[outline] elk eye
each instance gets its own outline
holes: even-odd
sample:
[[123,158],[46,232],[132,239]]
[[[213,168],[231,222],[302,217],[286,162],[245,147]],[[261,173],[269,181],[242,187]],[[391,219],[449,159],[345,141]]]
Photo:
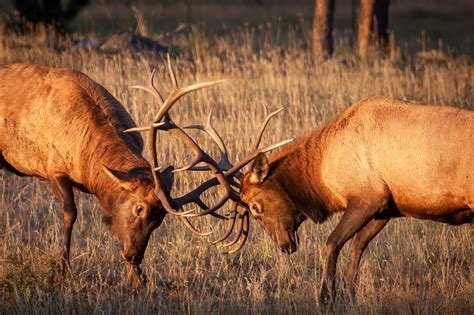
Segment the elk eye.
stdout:
[[141,205],[137,205],[135,209],[135,212],[136,216],[140,216],[143,211],[144,207]]
[[262,212],[260,208],[257,204],[253,204],[251,207],[253,211],[257,212],[255,213],[260,213]]

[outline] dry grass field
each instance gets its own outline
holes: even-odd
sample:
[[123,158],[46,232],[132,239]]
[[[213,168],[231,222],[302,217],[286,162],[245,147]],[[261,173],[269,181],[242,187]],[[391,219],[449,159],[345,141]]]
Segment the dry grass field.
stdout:
[[[79,214],[73,234],[72,261],[75,279],[63,278],[58,271],[59,255],[62,242],[62,215],[47,183],[31,178],[21,178],[2,171],[0,175],[0,313],[141,313],[329,313],[362,314],[396,313],[405,314],[474,314],[474,229],[468,225],[457,227],[411,219],[392,220],[370,245],[361,263],[357,301],[340,298],[332,308],[316,304],[322,273],[322,247],[339,217],[321,225],[306,222],[300,231],[301,243],[299,251],[290,256],[280,253],[269,237],[256,225],[252,225],[250,239],[242,251],[231,256],[221,255],[222,248],[212,246],[206,239],[194,236],[175,218],[168,216],[152,236],[142,265],[148,279],[147,288],[134,292],[128,284],[118,246],[101,222],[101,212],[93,197],[77,193]],[[260,30],[260,37],[245,28],[220,36],[209,36],[197,27],[175,39],[184,52],[175,59],[178,80],[182,85],[204,80],[225,78],[227,83],[184,97],[172,111],[173,118],[181,125],[204,122],[210,109],[214,109],[214,124],[228,144],[231,156],[235,160],[249,149],[263,116],[262,103],[272,110],[285,106],[286,111],[271,123],[264,139],[266,144],[306,133],[321,126],[353,102],[373,95],[389,95],[422,103],[453,105],[472,109],[474,105],[474,66],[468,58],[451,58],[438,64],[411,59],[393,61],[377,57],[365,62],[358,61],[349,54],[341,54],[321,65],[313,65],[298,39],[286,32],[287,42],[284,49],[275,45],[275,32]],[[12,36],[0,35],[0,64],[26,61],[71,68],[84,72],[104,86],[125,105],[139,125],[150,121],[158,107],[146,93],[128,88],[134,84],[146,84],[152,67],[158,68],[157,84],[164,93],[170,86],[163,59],[142,55],[104,55],[93,51],[74,49],[66,42],[58,42],[50,37]],[[159,160],[163,164],[183,165],[190,156],[183,145],[168,135],[159,135]],[[175,194],[183,193],[204,179],[206,175],[186,173],[179,176],[174,189]],[[196,224],[201,228],[214,230],[213,239],[224,232],[224,223],[213,218],[202,218]],[[339,259],[339,284],[348,259],[346,249]],[[193,134],[211,153],[216,151],[208,139],[199,134]],[[218,192],[212,192],[208,198],[217,200]]]

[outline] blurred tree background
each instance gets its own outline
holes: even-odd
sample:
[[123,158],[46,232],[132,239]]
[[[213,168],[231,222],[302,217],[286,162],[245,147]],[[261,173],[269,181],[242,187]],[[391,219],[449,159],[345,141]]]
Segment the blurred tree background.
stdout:
[[61,0],[13,0],[13,11],[9,17],[18,19],[17,24],[20,29],[24,28],[28,24],[36,25],[41,24],[51,25],[58,30],[62,30],[69,21],[75,18],[82,8],[89,4],[89,0],[69,0],[65,3],[62,3]]
[[[137,25],[136,12],[132,8],[138,10],[148,24],[150,34],[166,32],[174,29],[181,23],[186,22],[202,26],[208,33],[219,35],[236,28],[253,27],[273,27],[275,32],[285,33],[289,28],[294,29],[297,34],[305,39],[308,45],[314,44],[313,19],[317,1],[335,3],[333,21],[334,27],[331,32],[335,45],[348,38],[352,47],[362,53],[365,48],[360,46],[361,42],[357,43],[357,32],[361,25],[358,20],[360,3],[365,4],[368,0],[202,0],[117,0],[0,0],[0,20],[5,21],[15,15],[34,23],[41,21],[59,28],[67,27],[67,30],[84,34],[93,33],[100,37],[126,30],[135,30]],[[474,55],[473,35],[474,25],[474,1],[470,0],[390,0],[388,32],[378,30],[384,45],[388,44],[390,33],[400,48],[411,52],[443,46],[444,49],[451,49],[455,52]],[[323,55],[330,55],[331,47],[327,47]],[[389,0],[375,1],[385,3]]]

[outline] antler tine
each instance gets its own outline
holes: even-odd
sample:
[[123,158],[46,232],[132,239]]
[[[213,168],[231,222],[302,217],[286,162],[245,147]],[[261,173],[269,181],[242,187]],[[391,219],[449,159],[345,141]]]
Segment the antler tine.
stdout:
[[170,76],[173,86],[174,89],[178,89],[178,85],[175,73],[171,62],[171,58],[169,53],[167,53],[167,63]]
[[[201,200],[202,199],[196,198],[198,199],[193,201],[200,207],[205,210],[210,208]],[[223,220],[229,220],[229,218],[227,217],[214,212],[213,211],[210,215]]]
[[244,221],[245,215],[246,217],[247,212],[243,213],[245,214],[238,214],[239,219],[239,223],[237,229],[237,234],[235,238],[230,242],[221,246],[225,247],[228,247],[233,245],[236,243],[237,243],[241,236],[243,231]]
[[[281,108],[267,115],[261,127],[258,135],[257,140],[254,146],[255,151],[257,149],[260,143],[264,132],[268,124],[268,123],[271,119],[272,118],[282,111],[283,111],[283,108]],[[266,106],[264,104],[265,114],[267,114],[268,110]]]
[[211,109],[208,115],[207,122],[205,129],[212,138],[215,141],[219,148],[222,154],[225,156],[226,162],[230,163],[228,159],[228,151],[226,146],[222,138],[212,124],[212,120],[213,110]]
[[168,66],[169,72],[173,87],[172,91],[163,103],[163,105],[160,109],[158,113],[155,117],[154,122],[158,122],[161,121],[171,108],[176,102],[178,100],[183,96],[193,91],[216,85],[224,82],[226,80],[220,80],[203,82],[180,88],[178,86],[177,82],[173,68],[171,64],[170,53],[167,54]]
[[219,172],[220,170],[217,164],[208,154],[204,152],[198,144],[182,129],[178,126],[173,123],[170,123],[165,130],[169,131],[174,134],[189,146],[196,156],[192,161],[185,166],[178,169],[173,170],[174,173],[179,172],[190,169],[200,163],[204,163],[208,165],[209,169],[215,172]]
[[233,206],[231,211],[230,214],[228,227],[226,231],[220,238],[213,241],[210,241],[210,243],[214,245],[219,243],[223,241],[228,238],[231,234],[233,230],[235,223],[237,215],[237,210],[238,204],[237,202],[233,202]]
[[[206,125],[192,125],[184,127],[184,129],[196,129],[204,132],[208,134],[218,147],[220,152],[220,160],[217,164],[221,170],[226,170],[232,167],[232,165],[229,160],[227,148],[222,138],[215,128],[213,127],[212,123],[212,119],[213,109],[209,113]],[[208,171],[211,169],[208,167],[193,167],[188,170],[195,171]]]
[[[123,131],[127,133],[130,132],[136,132],[149,131],[151,130],[150,126],[145,126],[147,127],[138,127],[130,128],[126,130]],[[166,124],[163,122],[159,123],[155,123],[151,125],[153,126],[151,127],[158,128],[162,126]]]
[[163,105],[164,101],[164,100],[161,94],[154,84],[154,79],[156,72],[156,68],[153,68],[150,78],[150,80],[149,87],[144,86],[140,85],[135,85],[131,86],[131,88],[144,90],[152,94],[152,95],[160,100]]
[[202,89],[208,87],[223,83],[226,80],[219,80],[217,81],[213,81],[203,82],[191,85],[186,87],[180,88],[173,90],[164,103],[162,108],[161,108],[159,113],[155,117],[155,122],[160,121],[169,110],[176,102],[179,99],[183,96],[191,92]]
[[247,211],[244,215],[243,222],[243,226],[241,234],[242,236],[240,239],[239,244],[237,247],[224,253],[229,255],[234,253],[237,252],[242,249],[246,242],[248,238],[250,227],[250,223],[249,214]]
[[[210,123],[212,114],[212,111],[208,117],[208,126],[193,125],[184,128],[190,128],[202,130],[208,133],[221,148],[221,146],[226,150],[220,150],[225,152],[226,156],[224,163],[219,163],[219,166],[223,166],[224,164],[228,164],[226,168],[220,168],[225,170],[224,175],[228,178],[236,177],[240,180],[244,175],[239,171],[244,167],[250,162],[260,153],[264,153],[273,150],[290,142],[294,141],[294,138],[287,139],[276,144],[268,146],[264,148],[258,149],[264,130],[265,132],[266,127],[271,119],[283,110],[283,107],[267,115],[260,129],[257,139],[256,143],[254,146],[254,150],[245,156],[241,161],[234,165],[229,162],[228,157],[227,150],[224,143],[222,139],[216,130],[214,129]],[[266,107],[264,104],[265,112],[268,112]],[[205,170],[203,167],[198,170]],[[208,132],[211,128],[213,130]],[[191,170],[197,170],[196,168]],[[214,133],[216,137],[213,135]],[[207,127],[211,126],[210,128]]]
[[249,163],[260,153],[265,153],[273,150],[277,148],[285,145],[295,140],[295,138],[291,138],[286,140],[285,140],[269,146],[263,148],[257,149],[249,153],[230,169],[225,172],[225,176],[235,176],[238,171]]
[[229,199],[233,201],[237,201],[240,200],[239,195],[237,192],[235,192],[231,187],[230,190],[226,190],[226,192],[220,200],[212,207],[204,210],[204,211],[197,213],[188,213],[184,215],[187,217],[197,217],[206,215],[214,212],[221,208]]
[[129,87],[133,89],[138,89],[143,90],[147,92],[149,92],[149,93],[154,95],[155,93],[156,92],[152,89],[148,87],[139,85],[133,85]]
[[160,99],[162,104],[164,103],[164,100],[161,94],[156,86],[155,87],[154,78],[156,73],[156,69],[155,67],[152,71],[152,73],[150,79],[150,86],[151,86],[153,90],[159,98]]
[[211,232],[213,231],[206,232],[202,232],[195,228],[188,219],[188,218],[181,216],[179,216],[179,219],[183,222],[185,226],[189,229],[195,234],[201,236],[207,236],[213,233]]

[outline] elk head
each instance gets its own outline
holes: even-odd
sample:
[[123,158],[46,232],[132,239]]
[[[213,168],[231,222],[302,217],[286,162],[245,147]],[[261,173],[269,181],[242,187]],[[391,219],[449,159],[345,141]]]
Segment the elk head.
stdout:
[[272,168],[266,156],[262,153],[257,156],[252,165],[250,170],[244,175],[242,182],[241,197],[243,202],[247,205],[249,210],[258,223],[268,232],[274,241],[284,253],[291,253],[296,252],[299,240],[297,232],[298,228],[306,218],[301,212],[299,212],[291,199],[281,185],[279,180],[274,176]]
[[116,183],[120,190],[107,198],[103,207],[112,213],[113,210],[114,215],[106,217],[106,222],[109,226],[111,232],[120,242],[122,249],[122,255],[127,262],[132,265],[139,265],[142,261],[147,244],[153,230],[160,225],[166,213],[161,207],[160,203],[153,194],[154,183],[149,171],[150,170],[137,168],[129,172],[125,172],[114,170],[104,166],[103,171],[109,176],[110,180]]
[[[252,170],[258,171],[258,175],[263,181],[268,174],[269,165],[264,153],[284,145],[295,139],[289,139],[265,148],[259,148],[262,137],[270,119],[282,111],[282,108],[267,115],[262,125],[258,134],[257,139],[252,151],[238,163],[234,167],[229,163],[227,157],[227,151],[224,144],[210,124],[210,115],[207,126],[192,126],[192,127],[203,130],[211,135],[221,149],[221,153],[225,158],[227,167],[224,173],[227,176],[234,176],[237,181],[233,180],[233,184],[239,190],[240,194],[239,198],[233,199],[234,203],[229,218],[229,224],[227,230],[222,237],[210,243],[216,244],[222,242],[230,236],[234,230],[236,219],[239,218],[236,236],[233,240],[222,246],[227,247],[237,244],[237,248],[225,252],[229,254],[239,251],[246,242],[248,236],[250,224],[249,218],[251,213],[256,219],[259,214],[251,208],[256,206],[247,200],[245,191],[247,186],[249,176],[242,174],[239,170],[246,165],[254,160]],[[291,225],[292,229],[285,229],[286,232],[291,232],[291,234],[286,233],[286,238],[279,234],[271,233],[274,237],[278,238],[284,250],[291,252],[295,250],[297,241],[296,230],[304,219],[304,216],[295,218],[298,223]],[[274,230],[273,226],[266,223],[263,225],[270,231]],[[274,196],[278,197],[276,191]],[[262,194],[263,201],[265,194]],[[262,220],[258,220],[262,225]],[[267,112],[266,106],[264,111]]]

